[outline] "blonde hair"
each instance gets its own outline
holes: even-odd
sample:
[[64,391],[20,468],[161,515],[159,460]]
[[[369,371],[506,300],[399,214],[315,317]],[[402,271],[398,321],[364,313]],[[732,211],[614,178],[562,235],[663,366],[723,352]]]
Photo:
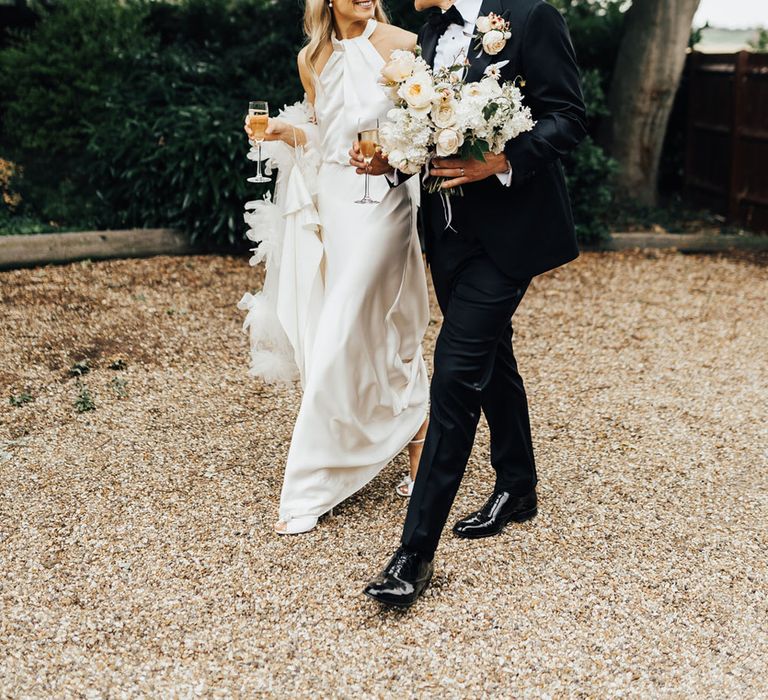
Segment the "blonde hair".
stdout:
[[[316,65],[321,53],[326,45],[331,42],[332,33],[334,29],[333,24],[332,10],[327,0],[305,0],[304,25],[304,33],[307,38],[306,49],[306,64],[313,78],[317,79]],[[374,18],[380,23],[389,23],[387,15],[382,5],[382,0],[375,0]]]

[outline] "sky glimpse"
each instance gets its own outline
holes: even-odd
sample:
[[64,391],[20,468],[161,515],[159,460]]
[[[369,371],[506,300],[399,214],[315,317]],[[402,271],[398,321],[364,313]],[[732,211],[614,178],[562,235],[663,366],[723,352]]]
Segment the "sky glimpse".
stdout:
[[768,0],[702,0],[694,21],[694,26],[702,26],[708,21],[711,26],[743,29],[761,26],[768,28]]

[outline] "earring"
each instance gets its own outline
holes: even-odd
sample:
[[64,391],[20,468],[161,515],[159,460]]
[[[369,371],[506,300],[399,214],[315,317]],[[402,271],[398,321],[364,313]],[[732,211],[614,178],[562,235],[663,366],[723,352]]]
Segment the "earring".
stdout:
[[331,9],[332,11],[333,6],[333,2],[334,1],[330,0],[328,4],[329,9]]

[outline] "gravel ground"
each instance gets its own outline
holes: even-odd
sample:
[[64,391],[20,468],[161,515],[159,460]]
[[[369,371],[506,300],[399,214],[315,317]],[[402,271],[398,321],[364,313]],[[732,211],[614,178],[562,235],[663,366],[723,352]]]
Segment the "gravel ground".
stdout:
[[[540,516],[489,541],[467,542],[445,535],[433,585],[409,613],[386,611],[361,596],[361,587],[392,553],[406,508],[393,490],[406,465],[404,454],[310,535],[287,539],[273,535],[282,470],[300,394],[265,386],[246,376],[247,344],[235,302],[258,282],[244,259],[225,257],[162,258],[79,264],[0,273],[3,318],[0,330],[0,697],[257,696],[433,696],[763,698],[768,696],[768,471],[766,405],[768,394],[768,268],[765,259],[596,253],[536,280],[517,314],[517,352],[529,391],[540,476]],[[483,426],[451,519],[469,512],[485,498],[492,484],[487,433]],[[79,414],[73,404],[86,389],[96,408]],[[87,361],[91,369],[81,377],[69,376],[74,364]],[[438,315],[426,341],[431,356]]]

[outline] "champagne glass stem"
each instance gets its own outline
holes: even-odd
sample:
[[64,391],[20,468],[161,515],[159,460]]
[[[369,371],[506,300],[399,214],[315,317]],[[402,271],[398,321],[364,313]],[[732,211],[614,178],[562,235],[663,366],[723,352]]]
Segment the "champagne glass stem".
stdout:
[[366,166],[365,181],[365,200],[369,200],[369,167],[371,166]]
[[260,178],[264,175],[262,175],[261,163],[262,157],[261,140],[258,143],[258,149],[257,172],[257,177]]

